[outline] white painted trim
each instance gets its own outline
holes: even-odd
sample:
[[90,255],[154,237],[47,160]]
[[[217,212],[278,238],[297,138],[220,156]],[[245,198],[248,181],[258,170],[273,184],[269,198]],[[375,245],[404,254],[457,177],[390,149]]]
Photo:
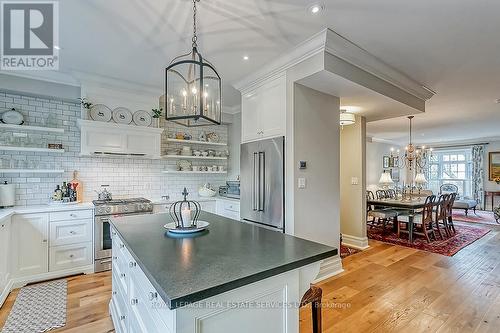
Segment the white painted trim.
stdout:
[[312,283],[314,284],[339,274],[343,272],[342,262],[339,255],[334,257],[330,258],[324,260],[321,264],[319,273],[315,280]]
[[2,291],[0,295],[0,309],[3,305],[3,304],[12,290],[14,289],[13,286],[13,281],[11,280],[9,280],[6,285]]
[[7,283],[0,295],[0,307],[1,307],[12,290],[18,288],[22,287],[30,283],[39,282],[52,279],[65,277],[82,273],[85,274],[89,274],[94,273],[94,266],[92,263],[91,265],[81,266],[81,267],[45,273],[23,277],[11,278]]
[[344,234],[342,234],[342,243],[347,246],[357,249],[362,250],[369,248],[368,242],[368,238],[366,237],[360,237]]
[[282,56],[264,66],[259,70],[255,72],[232,85],[243,93],[256,88],[266,81],[283,75],[286,70],[320,52],[324,51],[326,38],[326,30],[322,30],[301,43],[291,50],[284,52]]
[[390,83],[403,90],[423,100],[429,99],[436,93],[401,72],[390,66],[367,51],[334,31],[326,28],[325,35],[326,44],[325,51],[371,74],[376,76],[385,81]]
[[283,72],[295,65],[321,52],[326,52],[346,62],[391,84],[424,101],[431,98],[435,92],[402,73],[342,36],[332,30],[327,28],[314,35],[283,55],[245,78],[235,83],[233,86],[244,94]]
[[386,144],[393,145],[400,147],[404,146],[404,144],[402,144],[393,140],[384,139],[375,137],[371,137],[370,140],[368,138],[370,137],[367,137],[367,142],[371,142],[382,143]]

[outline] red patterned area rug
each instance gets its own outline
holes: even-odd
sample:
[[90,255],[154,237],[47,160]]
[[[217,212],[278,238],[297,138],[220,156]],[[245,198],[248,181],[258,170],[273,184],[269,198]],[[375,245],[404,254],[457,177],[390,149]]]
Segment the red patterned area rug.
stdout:
[[489,211],[481,211],[477,210],[475,215],[473,211],[469,211],[467,217],[464,210],[453,210],[453,220],[458,221],[474,223],[480,223],[494,225],[498,225],[495,220],[493,212]]
[[384,242],[431,252],[441,254],[447,256],[452,256],[465,247],[479,239],[491,231],[490,229],[460,224],[460,225],[455,224],[456,234],[441,241],[437,235],[438,240],[431,240],[429,244],[422,236],[415,236],[413,244],[409,243],[406,235],[401,235],[402,238],[398,238],[396,233],[391,230],[386,229],[385,233],[379,228],[375,227],[370,229],[368,226],[368,238]]
[[340,249],[341,247],[340,256],[343,259],[353,254],[355,254],[359,252],[361,252],[361,250],[356,249],[349,247],[346,246],[341,244]]

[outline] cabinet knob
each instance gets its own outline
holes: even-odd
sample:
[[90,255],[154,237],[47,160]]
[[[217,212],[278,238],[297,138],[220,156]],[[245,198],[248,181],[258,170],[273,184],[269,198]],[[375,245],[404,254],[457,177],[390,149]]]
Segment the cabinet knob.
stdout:
[[125,278],[126,274],[124,273],[122,273],[120,274],[121,278]]
[[117,295],[117,293],[118,292],[114,291],[113,290],[112,295]]
[[122,315],[120,316],[120,320],[122,320],[122,321],[126,319],[126,316]]
[[124,248],[124,244],[120,244],[119,246],[120,248]]
[[115,256],[113,256],[113,260],[117,260],[117,257]]
[[72,258],[75,256],[72,254],[70,254],[69,257]]
[[70,231],[69,233],[73,235],[77,234],[76,233],[75,231]]
[[116,236],[116,232],[113,231],[112,234],[112,236]]
[[136,263],[134,262],[130,262],[129,265],[130,268],[136,267]]
[[155,292],[149,292],[149,300],[152,301],[157,298],[158,294]]
[[132,299],[131,299],[130,303],[132,304],[130,305],[134,305],[138,304],[138,299],[134,299],[136,298]]
[[47,239],[45,239],[41,241],[44,243],[47,243]]
[[76,218],[78,216],[76,214],[72,213],[71,212],[70,217]]

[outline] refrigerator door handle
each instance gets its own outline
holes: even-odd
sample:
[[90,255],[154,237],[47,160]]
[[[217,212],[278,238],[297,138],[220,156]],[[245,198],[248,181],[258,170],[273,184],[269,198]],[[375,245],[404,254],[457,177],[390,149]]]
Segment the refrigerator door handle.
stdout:
[[258,209],[258,195],[259,179],[258,168],[259,166],[258,161],[258,157],[259,157],[257,152],[253,152],[253,170],[252,191],[252,209],[255,211],[259,210]]
[[266,187],[265,180],[265,152],[259,152],[259,196],[258,207],[258,211],[264,211],[265,201],[265,185]]

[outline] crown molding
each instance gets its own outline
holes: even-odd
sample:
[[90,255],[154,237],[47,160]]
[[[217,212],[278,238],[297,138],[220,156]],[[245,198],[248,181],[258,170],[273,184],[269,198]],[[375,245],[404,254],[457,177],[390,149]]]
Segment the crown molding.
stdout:
[[22,78],[49,82],[59,84],[67,85],[77,87],[81,87],[81,83],[73,76],[71,74],[59,71],[22,71],[24,72],[16,71],[3,71],[2,74],[3,75],[18,77]]
[[404,145],[399,142],[391,140],[380,138],[367,136],[366,141],[370,143],[379,143],[391,145],[399,147],[403,147]]
[[423,100],[429,99],[436,94],[433,90],[419,83],[403,73],[387,64],[364,49],[330,29],[326,29],[326,40],[325,51],[385,81],[390,83]]
[[327,29],[324,29],[304,41],[275,60],[272,61],[257,71],[232,85],[242,93],[244,93],[257,87],[267,80],[281,76],[289,68],[325,50],[326,34]]
[[264,66],[259,70],[254,73],[235,83],[233,86],[243,94],[257,87],[267,80],[283,74],[286,70],[303,61],[321,52],[326,52],[362,70],[375,76],[424,101],[430,99],[435,93],[435,92],[407,76],[398,70],[390,66],[357,45],[328,28],[314,35],[283,55]]

